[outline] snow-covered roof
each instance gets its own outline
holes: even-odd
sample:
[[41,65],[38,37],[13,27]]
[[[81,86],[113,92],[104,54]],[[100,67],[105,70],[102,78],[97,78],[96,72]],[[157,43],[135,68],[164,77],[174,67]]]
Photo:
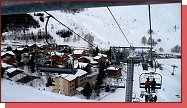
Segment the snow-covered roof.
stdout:
[[76,54],[81,54],[85,51],[83,50],[74,50],[73,53]]
[[18,47],[20,48],[15,48],[20,51],[24,49],[23,47]]
[[76,79],[77,76],[76,76],[72,74],[65,74],[67,75],[63,74],[64,75],[60,76],[69,81],[71,81],[75,79]]
[[5,55],[6,54],[15,55],[12,51],[8,51],[6,52],[1,52],[1,56]]
[[81,92],[84,88],[83,87],[79,87],[75,89],[78,91]]
[[118,70],[119,68],[112,67],[108,67],[107,70]]
[[11,68],[6,70],[6,71],[10,73],[11,73],[17,70],[24,71],[18,68]]
[[97,64],[99,62],[95,61],[92,61],[89,63],[93,64]]
[[78,66],[81,68],[85,68],[88,64],[89,63],[85,63],[79,62],[75,64],[74,67],[74,68],[78,68]]
[[1,63],[3,68],[11,67],[12,65],[7,64],[5,63]]
[[78,70],[75,75],[76,77],[81,76],[87,74],[87,72],[81,69],[78,69]]
[[100,59],[102,57],[100,56],[95,56],[94,59]]
[[69,81],[71,81],[75,79],[80,76],[87,74],[87,72],[83,70],[79,69],[78,70],[75,75],[71,74],[67,74],[55,75],[54,78],[57,77],[61,77]]
[[47,53],[52,55],[50,56],[56,55],[60,56],[64,55],[64,53],[54,52],[49,52]]
[[98,53],[98,56],[102,56],[107,58],[107,55],[105,54]]

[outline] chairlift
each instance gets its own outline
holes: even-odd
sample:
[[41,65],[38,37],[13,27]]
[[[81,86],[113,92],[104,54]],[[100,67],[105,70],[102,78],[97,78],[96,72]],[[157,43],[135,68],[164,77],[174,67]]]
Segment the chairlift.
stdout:
[[142,73],[139,77],[139,87],[141,88],[145,88],[145,82],[147,79],[147,78],[151,79],[149,80],[152,81],[154,77],[156,82],[155,89],[161,89],[162,83],[162,77],[159,73],[151,72],[149,73]]

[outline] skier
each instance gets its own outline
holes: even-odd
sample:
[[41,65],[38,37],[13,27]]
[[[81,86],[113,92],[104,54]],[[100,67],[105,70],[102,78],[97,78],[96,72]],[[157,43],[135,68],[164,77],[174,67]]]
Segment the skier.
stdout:
[[145,102],[148,102],[149,98],[149,95],[147,93],[145,96]]
[[149,102],[153,102],[153,100],[154,102],[153,97],[151,93],[149,96]]
[[155,78],[153,78],[153,80],[151,82],[151,91],[154,92],[155,92],[155,88],[156,84]]
[[152,82],[150,82],[148,77],[146,82],[145,80],[145,87],[146,93],[148,91],[149,94],[150,92],[150,84]]
[[153,98],[153,102],[156,102],[157,101],[157,97],[156,94]]

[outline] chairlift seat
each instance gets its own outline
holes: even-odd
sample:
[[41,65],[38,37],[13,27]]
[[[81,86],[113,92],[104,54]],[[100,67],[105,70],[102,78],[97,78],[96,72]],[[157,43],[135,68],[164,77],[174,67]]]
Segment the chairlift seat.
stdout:
[[[161,84],[160,83],[156,83],[155,88],[156,89],[161,89]],[[140,83],[140,88],[145,88],[145,83]]]

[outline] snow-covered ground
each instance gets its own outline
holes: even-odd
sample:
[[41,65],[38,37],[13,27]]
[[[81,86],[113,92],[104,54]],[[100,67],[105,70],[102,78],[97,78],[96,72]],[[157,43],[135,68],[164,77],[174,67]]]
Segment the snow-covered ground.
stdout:
[[[50,91],[50,88],[44,89],[46,90],[30,87],[32,86],[28,86],[20,84],[19,85],[15,83],[5,79],[1,79],[2,91],[1,89],[2,94],[1,98],[2,102],[125,102],[125,95],[126,89],[122,88],[118,88],[115,92],[110,94],[105,92],[101,92],[100,96],[102,97],[100,98],[92,98],[88,100],[83,96],[78,95],[72,96],[67,96],[60,94],[54,93]],[[164,69],[162,70],[157,69],[157,71],[156,72],[161,74],[162,76],[162,89],[158,90],[157,91],[156,93],[158,97],[158,102],[181,102],[181,60],[179,59],[158,59],[159,63],[163,64]],[[141,91],[146,91],[143,89],[139,88],[139,75],[144,72],[149,72],[153,70],[149,69],[149,71],[143,71],[142,66],[135,65],[134,77],[133,96],[136,94],[136,101],[139,100],[144,103],[144,98],[140,98],[140,95]],[[170,66],[174,64],[179,67],[175,69],[174,77],[171,73],[173,69],[173,68]],[[126,77],[126,73],[123,73],[124,78]]]

